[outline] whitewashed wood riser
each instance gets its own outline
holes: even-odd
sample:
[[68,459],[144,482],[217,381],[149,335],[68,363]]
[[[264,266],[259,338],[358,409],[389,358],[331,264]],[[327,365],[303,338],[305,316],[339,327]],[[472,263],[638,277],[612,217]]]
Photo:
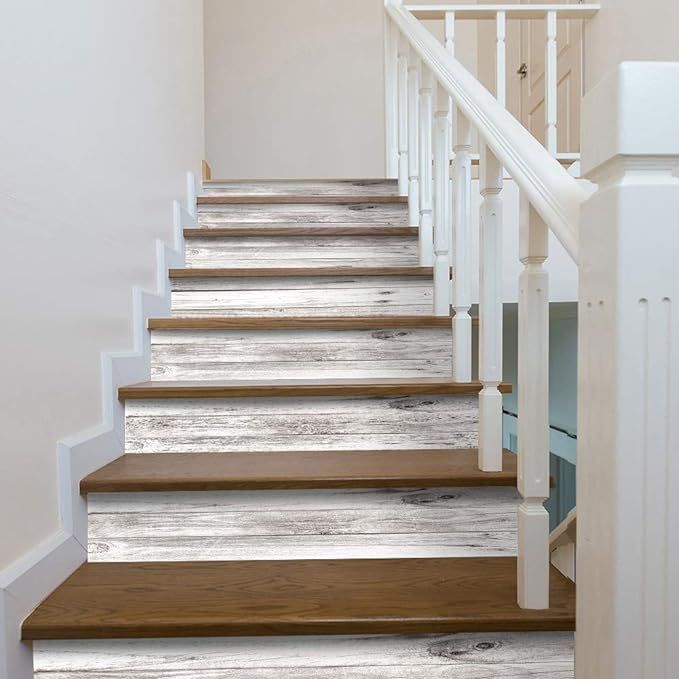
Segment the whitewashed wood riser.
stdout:
[[282,379],[298,379],[441,376],[452,375],[452,334],[449,328],[412,328],[378,329],[370,330],[270,330],[240,331],[218,330],[199,331],[181,330],[152,331],[152,380]]
[[397,182],[377,179],[367,179],[357,180],[347,179],[340,180],[245,180],[218,182],[214,181],[204,184],[201,195],[285,195],[379,195],[398,195]]
[[514,487],[448,488],[433,489],[247,491],[93,494],[89,496],[89,561],[184,561],[252,559],[368,558],[511,556],[516,554],[516,514],[519,498]]
[[306,450],[368,450],[478,447],[478,397],[474,395],[456,396],[422,396],[397,398],[349,397],[297,398],[286,397],[205,399],[131,400],[126,401],[126,451],[132,453],[159,452],[200,452]]
[[192,238],[186,245],[186,266],[190,268],[231,267],[254,267],[353,266],[418,266],[418,247],[416,238],[400,236],[383,236],[307,237],[285,236],[281,237],[252,237]]
[[433,308],[433,287],[430,279],[423,277],[382,276],[368,277],[338,276],[334,277],[253,277],[231,278],[172,279],[172,314],[178,316],[229,316],[242,317],[265,316],[320,316],[431,315]]
[[347,205],[324,204],[248,204],[201,206],[198,212],[198,226],[207,228],[228,226],[228,224],[246,224],[250,223],[269,224],[289,223],[306,224],[358,224],[408,226],[408,215],[407,204],[373,204],[359,203]]
[[452,635],[284,637],[38,642],[34,645],[36,679],[207,679],[551,679],[574,679],[574,637],[572,633],[525,633],[456,634]]

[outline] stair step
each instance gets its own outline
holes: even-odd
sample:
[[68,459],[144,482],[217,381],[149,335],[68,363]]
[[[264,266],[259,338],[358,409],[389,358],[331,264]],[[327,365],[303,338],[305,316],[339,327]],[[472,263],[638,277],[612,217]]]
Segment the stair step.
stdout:
[[[264,381],[257,380],[235,381],[152,381],[121,387],[118,392],[120,401],[140,399],[193,399],[216,398],[284,397],[298,398],[303,397],[400,397],[422,395],[454,395],[479,393],[483,385],[479,382],[457,383],[448,378],[404,379],[395,378],[378,380],[372,379],[298,380],[286,380]],[[511,393],[511,386],[503,382],[499,387],[500,393]]]
[[226,267],[235,266],[240,268],[287,267],[370,266],[413,266],[419,263],[417,238],[412,236],[366,235],[344,235],[333,237],[330,233],[319,236],[313,233],[309,235],[286,233],[276,236],[248,228],[246,237],[226,233],[228,229],[220,229],[221,238],[205,237],[199,235],[216,230],[201,228],[194,230],[200,233],[187,240],[186,255],[186,268]]
[[548,610],[521,610],[516,603],[516,558],[507,557],[469,557],[465,558],[200,562],[84,564],[45,600],[23,623],[23,640],[89,639],[279,635],[353,634],[414,634],[443,632],[550,631],[575,629],[575,585],[552,568],[550,606]]
[[226,194],[231,195],[253,194],[266,195],[361,195],[365,194],[398,195],[398,181],[394,179],[369,179],[360,178],[356,179],[214,179],[203,181],[202,195]]
[[344,194],[328,195],[309,194],[305,195],[284,195],[242,194],[238,195],[214,194],[198,196],[197,201],[198,205],[250,205],[273,204],[302,204],[306,205],[315,204],[348,205],[375,204],[407,204],[408,200],[407,196],[383,194],[362,194],[348,195]]
[[402,226],[369,226],[365,225],[319,226],[311,226],[292,223],[288,225],[266,226],[253,225],[222,228],[218,227],[210,228],[190,228],[184,229],[184,238],[188,240],[199,238],[211,238],[216,239],[232,237],[244,238],[253,237],[261,238],[272,237],[393,237],[407,237],[414,238],[418,236],[419,231],[418,227]]
[[388,488],[463,486],[515,486],[517,478],[516,455],[506,451],[503,457],[503,472],[480,472],[477,465],[478,449],[448,449],[443,450],[384,451],[353,451],[331,452],[308,451],[237,453],[194,453],[126,454],[83,479],[80,485],[81,492],[155,492],[190,491],[289,489]]
[[252,317],[265,316],[356,316],[431,315],[433,306],[433,291],[432,270],[428,267],[391,266],[365,267],[337,266],[329,267],[255,267],[248,268],[202,268],[171,270],[172,314],[185,317],[226,316]]
[[401,277],[418,277],[431,279],[433,275],[433,267],[405,266],[359,267],[343,266],[332,266],[330,267],[278,267],[226,268],[192,268],[170,269],[169,274],[171,279],[228,278],[234,278],[251,277],[255,278],[268,277],[336,277],[345,276],[353,278],[362,277],[396,276]]
[[[149,319],[147,327],[151,330],[267,330],[290,329],[324,329],[349,330],[370,329],[375,330],[405,328],[451,328],[451,316],[388,316],[324,316],[256,317],[173,317]],[[473,317],[473,323],[478,325],[478,317]]]

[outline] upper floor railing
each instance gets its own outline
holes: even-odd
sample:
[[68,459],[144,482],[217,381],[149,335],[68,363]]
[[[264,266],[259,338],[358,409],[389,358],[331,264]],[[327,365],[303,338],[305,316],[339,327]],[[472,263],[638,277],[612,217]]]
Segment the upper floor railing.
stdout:
[[[561,10],[583,18],[592,14],[594,6],[524,6],[508,5],[464,6],[442,5],[407,8],[396,0],[387,0],[386,71],[388,128],[392,128],[391,167],[397,168],[400,190],[409,197],[409,224],[420,227],[420,264],[434,267],[434,312],[445,316],[453,306],[453,379],[464,382],[472,380],[472,276],[479,275],[479,353],[478,372],[482,387],[479,399],[479,469],[496,472],[502,465],[502,397],[500,391],[503,361],[502,300],[502,193],[505,170],[520,188],[519,255],[524,267],[519,279],[518,422],[519,490],[523,499],[518,512],[518,602],[524,608],[546,608],[549,600],[549,519],[543,504],[549,494],[549,309],[548,276],[544,267],[550,228],[574,261],[578,262],[578,232],[581,208],[592,192],[589,186],[570,175],[556,158],[556,18]],[[546,17],[546,149],[505,107],[505,20],[512,17]],[[454,57],[454,19],[494,17],[497,27],[495,97]],[[479,190],[481,195],[479,271],[472,271],[472,131],[479,139]],[[445,19],[445,44],[441,44],[416,17]],[[452,177],[449,166],[451,145],[453,153]]]

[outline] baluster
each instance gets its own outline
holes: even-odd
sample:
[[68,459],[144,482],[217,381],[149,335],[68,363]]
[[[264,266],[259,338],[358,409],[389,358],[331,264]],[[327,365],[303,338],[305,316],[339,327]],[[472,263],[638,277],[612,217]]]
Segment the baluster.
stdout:
[[498,101],[503,107],[506,106],[506,14],[503,10],[496,13],[496,97]]
[[451,235],[449,205],[448,197],[449,191],[449,99],[447,91],[437,82],[436,110],[434,118],[434,138],[433,142],[434,158],[434,292],[434,315],[448,316],[450,312],[450,245]]
[[483,145],[480,150],[480,192],[483,199],[480,214],[480,257],[479,302],[480,323],[479,336],[479,378],[483,385],[479,398],[479,468],[483,471],[502,471],[502,396],[498,388],[502,378],[503,337],[502,238],[503,219],[501,194],[503,178],[502,168],[494,155],[487,146]]
[[[455,56],[455,11],[447,11],[444,16],[444,42],[446,51],[453,56]],[[453,148],[455,136],[455,108],[451,97],[449,102],[450,112],[450,155],[451,161],[454,157],[454,148]]]
[[420,97],[420,143],[419,147],[420,167],[420,218],[419,241],[419,261],[421,266],[433,266],[433,223],[432,206],[433,194],[432,161],[432,128],[433,106],[432,102],[434,79],[431,70],[423,64],[422,69]]
[[454,172],[454,195],[453,249],[454,265],[453,305],[455,313],[452,324],[453,328],[453,376],[456,382],[471,382],[472,346],[472,320],[469,312],[471,305],[471,241],[472,225],[471,202],[471,126],[467,118],[457,109],[456,116],[457,121]]
[[408,69],[408,165],[409,187],[408,191],[409,221],[410,226],[419,226],[420,220],[419,181],[419,101],[420,58],[411,50]]
[[522,195],[520,213],[519,257],[524,266],[519,278],[518,339],[518,488],[523,500],[518,511],[518,603],[521,608],[538,609],[548,608],[549,603],[549,516],[543,505],[549,494],[549,316],[548,275],[543,265],[548,253],[548,231],[545,223]]
[[385,39],[384,45],[385,91],[385,161],[386,177],[393,178],[398,176],[398,161],[399,157],[398,146],[398,29],[385,13],[384,22]]
[[408,55],[409,49],[406,38],[401,34],[398,49],[398,152],[399,156],[398,163],[398,182],[399,194],[403,196],[408,194],[408,120],[407,116],[408,108]]
[[546,119],[545,142],[547,150],[556,157],[557,151],[557,38],[557,13],[549,10],[546,23],[547,28],[545,65],[545,111]]

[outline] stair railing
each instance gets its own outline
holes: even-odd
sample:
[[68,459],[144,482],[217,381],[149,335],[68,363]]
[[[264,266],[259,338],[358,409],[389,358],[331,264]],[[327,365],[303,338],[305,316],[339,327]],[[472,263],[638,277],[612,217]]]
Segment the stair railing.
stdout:
[[[421,227],[420,263],[434,268],[434,314],[448,316],[453,305],[453,379],[464,382],[472,380],[472,222],[472,132],[477,131],[480,145],[479,172],[481,195],[479,273],[479,378],[482,384],[479,400],[479,469],[498,472],[502,467],[502,396],[499,389],[502,379],[502,183],[505,170],[514,179],[521,192],[519,251],[524,268],[519,278],[518,435],[518,488],[523,499],[518,510],[518,602],[521,607],[539,609],[549,606],[549,519],[543,504],[549,494],[549,353],[549,308],[548,275],[543,265],[547,257],[549,228],[577,263],[579,212],[591,192],[568,173],[556,158],[556,11],[547,12],[546,80],[547,84],[547,149],[504,108],[504,38],[506,11],[496,8],[498,96],[494,96],[454,58],[454,11],[443,6],[416,8],[420,12],[446,17],[446,46],[442,45],[399,0],[386,0],[387,26],[387,82],[396,73],[396,87],[388,88],[396,102],[389,110],[397,112],[399,187],[409,198],[409,224]],[[433,200],[430,196],[428,168],[433,161]],[[449,182],[452,135],[454,156],[452,186]],[[451,286],[451,246],[454,282]]]

